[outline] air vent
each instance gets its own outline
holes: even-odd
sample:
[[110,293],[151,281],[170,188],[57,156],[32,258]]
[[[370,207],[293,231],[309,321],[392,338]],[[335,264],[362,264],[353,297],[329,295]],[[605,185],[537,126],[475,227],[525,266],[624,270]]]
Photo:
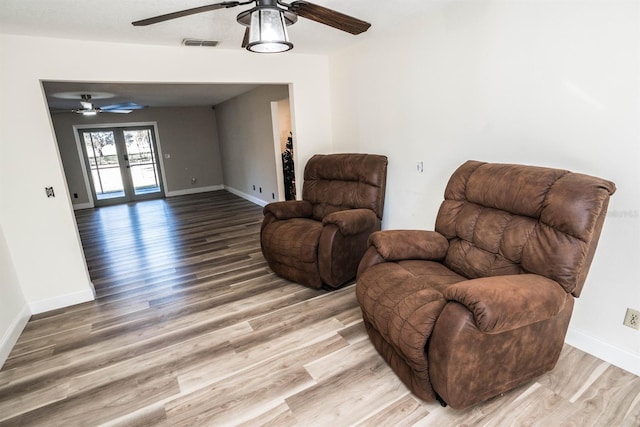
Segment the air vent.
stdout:
[[193,46],[212,47],[216,47],[219,43],[218,41],[210,40],[188,39],[183,39],[182,44],[186,46]]

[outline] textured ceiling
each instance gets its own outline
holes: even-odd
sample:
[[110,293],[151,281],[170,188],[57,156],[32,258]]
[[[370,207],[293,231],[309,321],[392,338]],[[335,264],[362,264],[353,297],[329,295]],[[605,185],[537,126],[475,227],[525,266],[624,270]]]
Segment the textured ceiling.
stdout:
[[[109,42],[179,46],[184,38],[215,40],[219,42],[218,47],[182,47],[186,49],[231,49],[240,51],[244,28],[236,22],[236,15],[252,6],[248,5],[206,12],[144,27],[133,27],[130,22],[150,17],[214,3],[200,0],[108,0],[0,0],[0,33]],[[303,18],[289,28],[289,35],[295,49],[283,55],[300,53],[328,55],[348,46],[359,43],[381,32],[387,31],[409,22],[415,22],[432,7],[447,0],[316,0],[312,2],[372,23],[371,28],[365,33],[355,36]],[[231,84],[217,85],[186,85],[129,84],[66,82],[52,82],[44,85],[50,107],[64,109],[78,108],[78,99],[63,99],[50,95],[60,93],[85,93],[106,92],[115,95],[107,99],[93,100],[97,106],[126,102],[135,102],[142,105],[160,106],[213,105],[251,89],[256,86]]]
[[[0,0],[0,33],[54,37],[74,39],[178,46],[184,38],[216,40],[221,43],[215,49],[240,49],[245,28],[236,22],[237,13],[252,7],[248,5],[206,12],[144,27],[133,27],[130,22],[150,17],[185,9],[216,3],[203,0],[111,0],[105,1],[85,0]],[[429,6],[445,0],[314,0],[313,3],[324,6],[369,22],[373,25],[368,32],[355,36],[303,18],[289,28],[290,39],[294,44],[294,53],[328,54],[380,32],[409,21],[415,21],[416,16],[428,12]]]

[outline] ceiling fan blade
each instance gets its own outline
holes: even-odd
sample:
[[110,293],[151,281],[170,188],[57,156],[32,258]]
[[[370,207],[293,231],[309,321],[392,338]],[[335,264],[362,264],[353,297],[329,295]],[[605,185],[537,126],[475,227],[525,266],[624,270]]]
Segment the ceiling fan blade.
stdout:
[[122,110],[126,110],[143,109],[147,107],[131,102],[127,102],[125,103],[107,105],[99,107],[100,110],[105,111]]
[[361,20],[321,6],[304,1],[294,1],[290,6],[290,10],[300,16],[332,27],[355,35],[359,34],[368,30],[371,24]]
[[132,25],[137,26],[145,26],[178,18],[191,15],[223,8],[235,7],[241,3],[237,1],[227,1],[225,2],[217,3],[209,5],[193,8],[171,13],[161,15],[137,21],[133,22]]
[[132,112],[134,110],[128,109],[118,109],[106,110],[100,109],[99,111],[106,113],[116,113],[127,114]]
[[246,48],[249,42],[250,31],[250,27],[246,27],[241,47],[244,48]]

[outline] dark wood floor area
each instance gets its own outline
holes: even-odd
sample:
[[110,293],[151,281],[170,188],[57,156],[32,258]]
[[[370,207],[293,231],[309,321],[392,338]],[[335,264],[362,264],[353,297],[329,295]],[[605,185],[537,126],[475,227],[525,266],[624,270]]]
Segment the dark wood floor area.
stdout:
[[223,191],[76,212],[77,220],[91,277],[97,292],[96,301],[33,316],[0,373],[0,425],[43,426],[241,425],[308,426],[412,426],[640,426],[640,378],[566,345],[556,370],[531,383],[464,412],[419,401],[405,388],[369,344],[354,296],[354,284],[330,293],[306,288],[274,276],[267,266],[258,247],[262,208]]

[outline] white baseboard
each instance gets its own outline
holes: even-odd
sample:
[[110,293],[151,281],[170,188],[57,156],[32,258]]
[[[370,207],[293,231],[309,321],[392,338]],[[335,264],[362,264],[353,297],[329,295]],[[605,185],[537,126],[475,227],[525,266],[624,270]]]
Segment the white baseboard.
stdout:
[[215,191],[223,190],[225,185],[215,185],[213,186],[201,187],[170,191],[165,192],[165,197],[172,197],[186,195],[201,193]]
[[618,367],[634,374],[640,376],[640,355],[619,348],[593,337],[582,331],[574,328],[569,328],[565,340],[566,343],[607,362]]
[[0,340],[0,367],[2,367],[7,359],[10,353],[31,316],[29,305],[25,304],[19,314],[15,318]]
[[262,207],[266,206],[269,202],[267,202],[256,197],[240,191],[231,187],[224,185],[224,189],[229,192],[236,195]]
[[93,208],[94,206],[93,204],[88,202],[89,203],[83,203],[73,204],[73,208],[74,210],[87,209]]
[[95,300],[95,292],[92,283],[90,289],[88,289],[77,292],[31,302],[29,304],[30,309],[32,314],[37,314],[86,302]]
[[[223,190],[225,188],[224,185],[216,185],[212,186],[191,188],[179,190],[169,191],[165,192],[165,197],[171,197],[201,193],[215,191]],[[94,207],[93,203],[89,202],[87,203],[83,203],[73,204],[73,209],[76,210],[93,208]]]

